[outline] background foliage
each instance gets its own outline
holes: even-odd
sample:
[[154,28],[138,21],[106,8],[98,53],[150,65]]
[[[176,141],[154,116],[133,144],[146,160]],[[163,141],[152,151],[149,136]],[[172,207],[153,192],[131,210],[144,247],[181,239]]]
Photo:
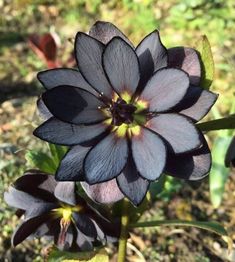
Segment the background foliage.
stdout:
[[[215,92],[221,94],[215,107],[209,115],[208,119],[218,118],[235,112],[234,92],[235,76],[235,4],[233,0],[172,0],[166,1],[142,0],[74,0],[66,1],[0,0],[0,103],[0,174],[1,178],[0,187],[0,221],[1,225],[0,240],[0,261],[43,261],[44,248],[49,244],[43,240],[29,241],[14,249],[10,248],[10,235],[17,222],[12,210],[3,203],[2,196],[3,192],[14,179],[21,175],[24,169],[28,166],[32,167],[32,150],[49,155],[50,151],[48,147],[32,136],[32,131],[39,120],[35,110],[36,96],[43,90],[35,77],[37,72],[46,68],[44,62],[38,58],[30,48],[27,42],[29,34],[38,33],[56,32],[60,39],[60,46],[58,52],[58,56],[62,62],[66,62],[73,48],[72,39],[77,31],[87,31],[96,20],[104,20],[112,22],[121,29],[136,44],[147,34],[156,28],[160,29],[163,42],[167,47],[185,45],[197,47],[201,35],[206,35],[210,41],[215,62],[215,79],[211,88]],[[167,180],[165,184],[165,191],[155,198],[154,208],[150,211],[145,213],[144,219],[181,219],[216,220],[226,225],[234,241],[235,239],[235,221],[234,196],[235,184],[234,173],[224,167],[224,154],[227,145],[233,135],[233,131],[209,132],[207,137],[215,160],[210,178],[198,189],[172,179]],[[147,261],[206,261],[235,261],[232,253],[228,258],[224,243],[214,235],[206,234],[195,229],[171,229],[167,228],[155,229],[149,229],[135,230],[128,245],[128,261],[140,261],[139,249]],[[111,247],[107,249],[111,258],[115,261],[114,251]],[[49,167],[45,163],[45,170]],[[209,184],[211,195],[209,196]]]

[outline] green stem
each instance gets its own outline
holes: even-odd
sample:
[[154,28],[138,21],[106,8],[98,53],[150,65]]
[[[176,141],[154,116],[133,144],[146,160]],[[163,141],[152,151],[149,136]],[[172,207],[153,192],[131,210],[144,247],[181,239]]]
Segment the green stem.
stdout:
[[129,203],[127,199],[124,199],[123,202],[122,210],[121,225],[121,231],[119,240],[118,255],[118,262],[125,262],[126,254],[127,241],[128,235],[129,217],[128,211]]

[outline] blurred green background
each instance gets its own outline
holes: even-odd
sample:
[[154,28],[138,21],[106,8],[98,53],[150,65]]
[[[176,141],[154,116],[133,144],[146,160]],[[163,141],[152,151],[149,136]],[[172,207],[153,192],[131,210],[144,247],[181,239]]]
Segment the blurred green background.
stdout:
[[[87,31],[98,20],[110,21],[118,27],[136,44],[147,34],[157,28],[160,32],[162,41],[166,47],[177,46],[187,46],[196,47],[201,35],[206,35],[210,41],[215,62],[215,79],[211,88],[215,92],[220,94],[218,101],[207,119],[218,118],[234,112],[235,58],[235,0],[170,0],[166,1],[142,0],[78,0],[62,1],[0,0],[0,128],[0,174],[1,178],[0,187],[0,221],[1,225],[0,236],[0,261],[43,261],[41,249],[48,244],[43,240],[29,241],[12,250],[10,243],[10,235],[18,222],[11,209],[5,205],[2,195],[12,181],[17,177],[21,175],[28,165],[24,157],[28,150],[37,149],[47,153],[48,149],[45,144],[32,136],[32,131],[37,124],[38,118],[35,112],[35,102],[38,95],[42,92],[42,88],[36,79],[37,72],[47,68],[43,60],[38,58],[28,44],[29,35],[33,34],[56,33],[60,40],[60,45],[58,49],[58,57],[64,65],[73,49],[73,38],[77,31]],[[219,181],[221,185],[219,199],[217,194],[212,205],[209,192],[209,179],[198,189],[194,189],[185,184],[168,181],[165,187],[165,193],[157,198],[153,209],[145,214],[145,218],[168,219],[178,218],[183,219],[216,220],[226,225],[234,241],[235,239],[235,185],[234,172],[223,168],[224,153],[228,139],[233,135],[232,131],[210,132],[207,137],[216,160],[220,167],[217,171],[213,168],[211,183],[212,187]],[[199,231],[195,229],[165,229],[135,231],[131,238],[128,250],[128,261],[178,261],[182,262],[235,261],[234,254],[227,255],[224,242],[215,235]],[[115,262],[114,249],[108,248],[110,256]],[[143,253],[145,260],[141,260],[138,250]],[[225,185],[225,192],[221,198]]]

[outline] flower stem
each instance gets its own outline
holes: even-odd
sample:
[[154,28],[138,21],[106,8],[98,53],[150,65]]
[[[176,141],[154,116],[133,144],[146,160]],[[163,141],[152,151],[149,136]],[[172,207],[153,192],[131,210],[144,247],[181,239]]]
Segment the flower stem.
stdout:
[[126,251],[128,234],[128,230],[129,220],[128,211],[129,203],[127,199],[124,199],[123,202],[122,210],[121,225],[121,231],[119,240],[118,255],[118,262],[125,262],[126,255]]

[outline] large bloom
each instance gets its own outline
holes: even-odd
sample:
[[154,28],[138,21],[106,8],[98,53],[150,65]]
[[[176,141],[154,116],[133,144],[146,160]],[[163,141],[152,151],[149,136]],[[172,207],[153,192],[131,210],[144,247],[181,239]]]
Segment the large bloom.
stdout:
[[34,170],[28,170],[22,177],[18,178],[15,182],[4,195],[4,199],[9,205],[18,209],[17,214],[23,216],[23,220],[14,233],[12,237],[12,244],[16,246],[30,236],[39,237],[45,236],[54,241],[59,248],[65,250],[90,250],[95,246],[103,244],[109,241],[115,241],[119,234],[119,226],[114,227],[112,223],[99,214],[78,195],[75,193],[75,182],[57,182],[53,176]]
[[[79,70],[71,69],[59,69],[46,71],[39,73],[38,78],[47,90],[42,96],[41,107],[46,111],[48,120],[35,130],[34,134],[41,139],[57,144],[72,146],[62,161],[56,175],[57,180],[83,180],[87,182],[86,189],[88,193],[93,193],[94,184],[100,183],[105,188],[104,181],[111,181],[113,189],[117,184],[122,193],[128,197],[135,205],[139,204],[145,196],[151,181],[157,180],[163,172],[183,179],[194,180],[202,179],[210,170],[211,160],[210,152],[202,133],[195,127],[195,123],[204,117],[217,99],[217,95],[199,87],[201,72],[200,62],[196,51],[191,48],[178,47],[166,49],[160,41],[159,32],[156,30],[145,37],[135,49],[132,43],[111,23],[97,22],[91,29],[89,35],[79,32],[76,37],[75,44],[75,53]],[[122,194],[116,194],[114,198],[120,198]]]

